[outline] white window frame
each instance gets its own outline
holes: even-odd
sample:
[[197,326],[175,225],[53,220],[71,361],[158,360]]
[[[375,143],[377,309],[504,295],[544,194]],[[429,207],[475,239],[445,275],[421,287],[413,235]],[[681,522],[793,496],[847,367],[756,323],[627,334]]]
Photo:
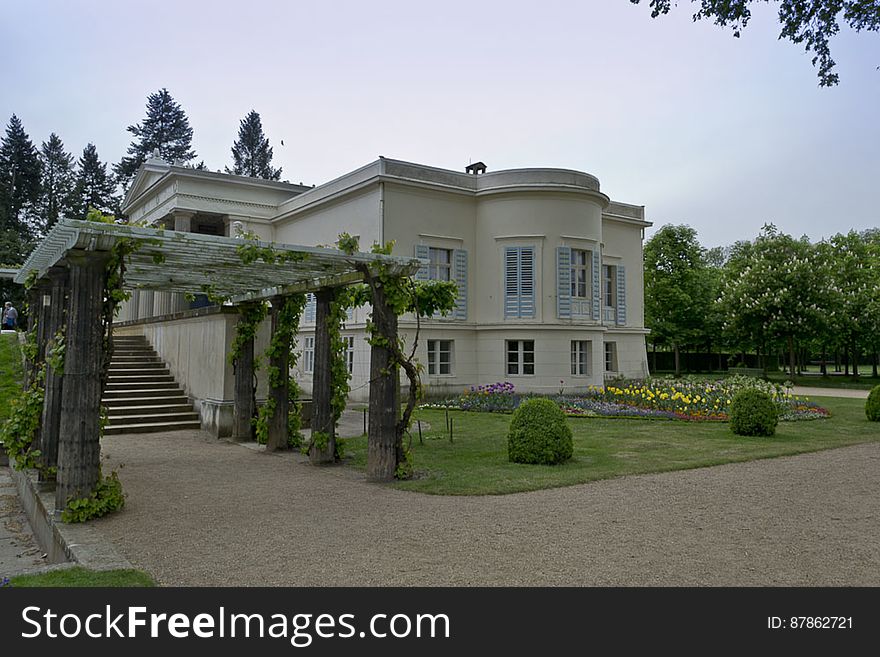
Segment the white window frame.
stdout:
[[[428,374],[431,376],[454,376],[454,355],[455,351],[454,340],[437,339],[427,340],[428,362]],[[441,356],[447,353],[447,362],[443,363]],[[444,364],[446,365],[447,371],[443,371]]]
[[[527,340],[505,340],[505,371],[507,376],[534,376],[535,372],[535,339]],[[515,360],[511,360],[511,354],[516,354]],[[529,353],[531,358],[526,358]],[[532,348],[526,349],[527,345]],[[516,368],[513,372],[511,367]]]
[[[570,283],[571,287],[570,291],[572,299],[590,300],[592,296],[592,251],[585,249],[571,248],[571,266]],[[581,283],[584,287],[584,294],[579,294]],[[579,274],[583,274],[584,280],[579,281]],[[579,259],[583,259],[583,262],[578,262]]]
[[602,269],[603,278],[602,301],[605,308],[617,308],[617,266],[612,264],[603,264]]
[[[452,269],[453,265],[454,250],[452,249],[428,246],[428,258],[429,262],[428,269],[428,280],[450,281],[454,281]],[[441,254],[445,256],[445,261],[441,258]]]
[[571,376],[586,377],[591,376],[592,345],[592,341],[588,340],[571,340]]
[[342,339],[345,349],[344,355],[348,373],[353,374],[354,354],[354,350],[355,338],[352,334],[348,336],[342,336]]
[[618,365],[617,342],[604,342],[604,364],[606,372],[618,372]]
[[310,374],[314,372],[315,350],[315,336],[306,336],[303,340],[303,369],[304,373]]

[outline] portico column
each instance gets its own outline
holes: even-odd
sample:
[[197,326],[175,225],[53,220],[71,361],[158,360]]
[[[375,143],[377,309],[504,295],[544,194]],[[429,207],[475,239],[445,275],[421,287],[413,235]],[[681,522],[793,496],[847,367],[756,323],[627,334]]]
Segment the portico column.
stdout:
[[[63,369],[57,372],[47,361],[46,368],[45,389],[41,433],[41,460],[46,469],[57,466],[58,456],[58,444],[61,414],[61,400],[63,384]],[[64,326],[64,322],[67,299],[68,269],[64,267],[52,267],[48,274],[51,284],[46,326],[47,342],[47,351],[52,348],[57,334]],[[55,479],[54,475],[46,476],[41,468],[40,479]]]
[[[237,441],[246,442],[253,440],[253,428],[252,421],[255,411],[254,388],[254,339],[250,338],[241,345],[240,350],[233,364],[234,370],[234,399],[232,439]],[[239,317],[239,323],[243,322],[243,317]],[[242,304],[241,310],[248,304]]]
[[[182,293],[163,293],[167,298],[162,314],[174,313],[183,311],[189,309],[189,303]],[[195,215],[195,212],[183,210],[175,210],[172,212],[173,222],[173,230],[177,232],[192,232],[192,220]]]
[[[288,425],[289,403],[288,393],[289,375],[289,354],[290,332],[285,330],[285,335],[277,336],[283,347],[271,353],[269,359],[269,372],[275,370],[279,372],[279,377],[276,385],[272,385],[272,376],[270,373],[269,392],[269,400],[274,403],[274,411],[269,421],[266,451],[285,450],[288,445]],[[272,298],[271,317],[271,340],[275,340],[280,328],[279,323],[283,305],[287,300],[281,296]]]
[[177,232],[192,232],[192,219],[196,212],[181,210],[174,210],[172,213],[174,224],[173,230]]
[[[335,299],[336,289],[326,288],[316,292],[316,313],[314,351],[313,386],[313,412],[311,424],[312,440],[309,455],[311,463],[316,464],[333,463],[335,456],[335,431],[331,403],[332,393],[331,370],[331,349],[328,322],[330,311],[330,303]],[[318,433],[326,435],[326,441],[315,441]]]
[[107,252],[72,252],[67,255],[70,270],[64,374],[65,384],[62,389],[57,482],[55,499],[56,511],[64,510],[69,500],[87,497],[95,488],[98,481],[100,466],[100,435],[103,349],[102,302],[106,273]]

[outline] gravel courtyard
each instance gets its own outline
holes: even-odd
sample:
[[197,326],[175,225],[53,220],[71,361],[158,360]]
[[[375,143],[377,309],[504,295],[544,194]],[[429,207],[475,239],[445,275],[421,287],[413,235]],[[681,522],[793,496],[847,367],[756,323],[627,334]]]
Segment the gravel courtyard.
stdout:
[[490,497],[439,497],[404,492],[364,482],[359,474],[345,467],[315,468],[295,454],[271,455],[190,432],[105,437],[105,472],[124,464],[119,473],[128,496],[125,511],[95,523],[136,566],[151,572],[163,585],[713,585],[880,585],[880,442],[803,455],[663,474],[634,476],[558,489]]

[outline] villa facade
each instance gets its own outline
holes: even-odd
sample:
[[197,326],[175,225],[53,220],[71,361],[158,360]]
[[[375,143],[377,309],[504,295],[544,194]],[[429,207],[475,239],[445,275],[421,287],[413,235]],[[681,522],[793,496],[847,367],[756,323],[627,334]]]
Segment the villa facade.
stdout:
[[[610,200],[593,175],[570,170],[539,168],[484,172],[480,166],[459,172],[382,158],[321,186],[311,187],[197,170],[151,159],[143,165],[125,199],[124,212],[131,219],[174,230],[230,236],[247,229],[267,241],[306,245],[332,245],[342,231],[358,237],[364,251],[374,242],[394,241],[394,254],[419,256],[427,262],[416,278],[454,281],[460,289],[456,307],[448,316],[423,320],[417,354],[424,367],[423,379],[431,395],[456,394],[466,387],[510,380],[521,391],[551,392],[601,384],[610,377],[645,377],[648,373],[644,329],[642,249],[646,222],[643,207]],[[204,426],[222,435],[232,394],[232,371],[227,359],[237,317],[222,307],[203,307],[172,294],[137,290],[118,318],[118,333],[144,333],[200,409]],[[365,400],[368,392],[369,346],[364,339],[369,307],[352,310],[344,332],[353,400]],[[302,353],[296,368],[301,387],[310,390],[314,337],[314,305],[306,308],[299,336]],[[399,325],[409,344],[414,336],[415,318],[403,317]],[[265,334],[257,342],[258,353],[266,346]]]

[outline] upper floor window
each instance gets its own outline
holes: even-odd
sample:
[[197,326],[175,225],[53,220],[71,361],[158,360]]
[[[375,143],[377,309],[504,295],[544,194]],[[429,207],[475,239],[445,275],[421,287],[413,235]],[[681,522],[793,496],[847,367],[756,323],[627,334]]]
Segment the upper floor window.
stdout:
[[609,308],[613,308],[617,306],[617,267],[613,265],[603,265],[603,302],[605,307]]
[[303,354],[304,360],[303,369],[305,373],[313,373],[314,369],[315,353],[315,339],[312,335],[311,337],[304,337],[304,343]]
[[505,247],[504,279],[505,283],[504,294],[504,318],[535,318],[535,247],[531,246]]
[[428,252],[428,258],[430,262],[428,269],[428,275],[430,280],[448,281],[453,280],[452,275],[452,249],[429,247]]
[[591,255],[590,251],[578,249],[571,249],[571,294],[572,298],[589,299],[591,296]]

